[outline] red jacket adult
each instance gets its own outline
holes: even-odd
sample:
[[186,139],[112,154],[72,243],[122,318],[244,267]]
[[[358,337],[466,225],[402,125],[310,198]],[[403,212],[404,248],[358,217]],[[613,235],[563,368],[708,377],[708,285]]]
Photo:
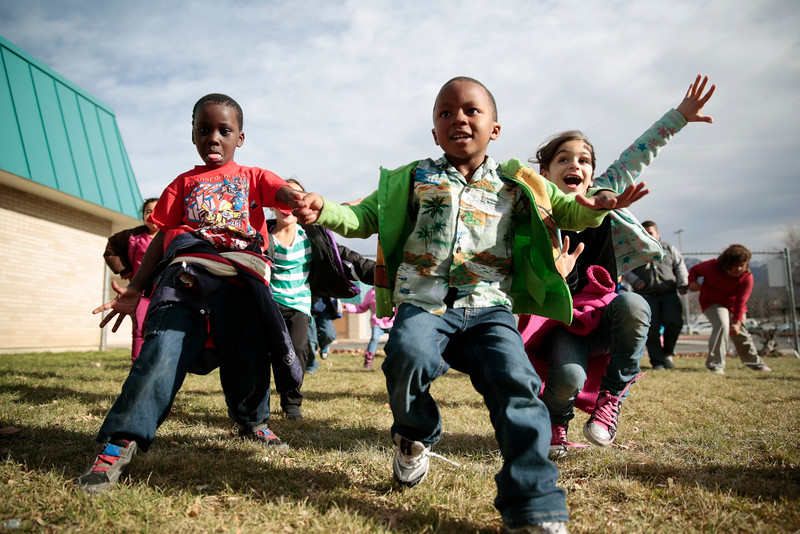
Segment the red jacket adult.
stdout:
[[746,304],[751,294],[754,282],[752,274],[748,271],[737,277],[730,276],[720,270],[717,259],[715,258],[696,265],[689,269],[689,283],[696,282],[701,276],[704,280],[700,287],[699,302],[703,311],[713,304],[719,305],[728,309],[731,314],[731,322],[741,322],[747,310]]

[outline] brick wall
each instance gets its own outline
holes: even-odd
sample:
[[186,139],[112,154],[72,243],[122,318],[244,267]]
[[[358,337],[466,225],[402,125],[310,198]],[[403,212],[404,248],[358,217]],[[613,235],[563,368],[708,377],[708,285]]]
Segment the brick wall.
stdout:
[[[98,327],[99,318],[90,311],[103,302],[103,288],[105,265],[102,256],[107,238],[112,233],[111,222],[16,189],[0,185],[0,220],[2,224],[0,235],[0,353],[52,350],[56,351],[98,349],[101,343],[101,331]],[[116,335],[108,332],[108,346],[125,346],[130,344],[130,327],[127,321]]]

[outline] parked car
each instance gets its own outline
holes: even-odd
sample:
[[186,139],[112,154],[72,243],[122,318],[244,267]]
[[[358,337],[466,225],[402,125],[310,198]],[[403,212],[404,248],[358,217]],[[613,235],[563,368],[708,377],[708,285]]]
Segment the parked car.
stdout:
[[[791,323],[787,322],[777,326],[776,329],[776,334],[781,335],[790,335],[794,334]],[[800,320],[795,325],[796,330],[800,332]]]
[[691,335],[707,335],[711,334],[712,328],[710,323],[705,316],[700,316],[690,323],[683,326],[681,333]]

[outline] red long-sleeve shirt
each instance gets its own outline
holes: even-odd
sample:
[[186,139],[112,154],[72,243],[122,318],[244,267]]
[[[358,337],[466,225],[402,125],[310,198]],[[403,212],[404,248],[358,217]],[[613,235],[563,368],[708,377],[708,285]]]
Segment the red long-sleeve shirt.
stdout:
[[727,308],[730,312],[732,322],[741,322],[747,310],[746,304],[752,292],[754,281],[752,274],[748,271],[737,277],[730,276],[720,270],[717,265],[717,259],[712,259],[693,266],[689,271],[689,283],[696,282],[699,277],[703,277],[703,282],[700,287],[699,302],[704,312],[713,303]]

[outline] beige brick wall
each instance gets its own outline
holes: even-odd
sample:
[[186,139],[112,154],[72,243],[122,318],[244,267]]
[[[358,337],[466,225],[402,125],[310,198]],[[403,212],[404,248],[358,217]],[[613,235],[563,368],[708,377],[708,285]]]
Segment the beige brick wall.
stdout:
[[[55,351],[97,349],[101,346],[101,331],[98,327],[99,318],[90,312],[102,302],[105,265],[102,256],[107,238],[112,232],[111,223],[102,219],[19,190],[0,185],[0,218],[3,229],[0,233],[0,353],[51,350]],[[130,343],[130,327],[127,321],[116,335],[109,332],[107,340],[108,346],[125,346]]]

